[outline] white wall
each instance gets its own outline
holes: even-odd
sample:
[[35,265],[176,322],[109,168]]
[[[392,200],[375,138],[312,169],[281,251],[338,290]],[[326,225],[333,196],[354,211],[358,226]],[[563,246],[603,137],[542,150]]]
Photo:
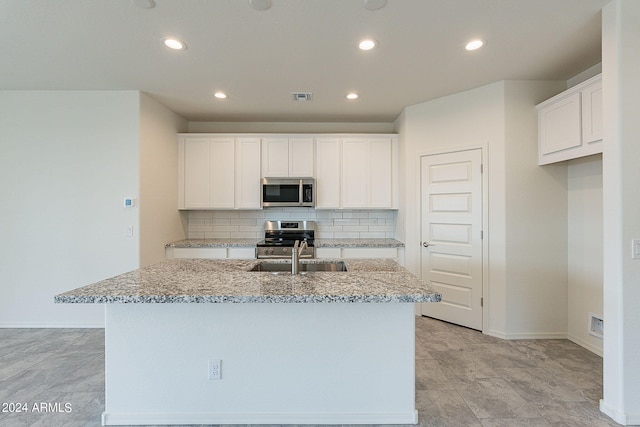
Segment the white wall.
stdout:
[[600,154],[570,161],[568,165],[568,314],[568,338],[573,341],[597,354],[602,355],[602,339],[588,334],[589,312],[602,318],[603,284],[603,250],[602,159]]
[[0,223],[2,242],[0,249],[0,327],[104,326],[104,308],[100,305],[69,305],[52,303],[55,294],[139,267],[139,236],[125,237],[126,225],[139,223],[138,209],[123,209],[123,198],[127,196],[138,197],[139,132],[139,94],[135,91],[0,91],[0,176],[3,184],[0,189]]
[[[488,298],[485,303],[485,333],[508,338],[566,335],[566,203],[548,215],[545,209],[546,199],[559,200],[561,193],[566,195],[566,182],[562,180],[562,170],[542,169],[537,167],[536,122],[535,104],[561,91],[566,87],[564,82],[499,82],[406,108],[396,124],[396,131],[401,133],[400,145],[401,163],[405,165],[400,187],[406,191],[398,215],[398,236],[404,236],[406,247],[406,268],[420,276],[419,155],[463,148],[484,147],[488,161],[484,169],[488,175],[488,231],[484,234],[489,243]],[[553,259],[554,254],[565,260],[564,276],[557,277],[559,271],[547,274],[534,258],[543,253],[544,259]],[[560,249],[548,243],[557,237],[553,233],[561,229],[565,223]],[[532,219],[543,227],[529,227]],[[549,283],[540,283],[550,277],[554,279]]]
[[636,0],[614,0],[603,9],[602,33],[603,37],[603,107],[604,111],[603,176],[603,252],[604,256],[603,279],[604,342],[603,395],[600,406],[602,411],[623,425],[640,425],[640,314],[637,304],[640,299],[640,260],[631,258],[631,239],[640,239],[640,199],[638,195],[640,147],[640,121],[637,116],[640,109],[640,79],[640,57],[638,53],[640,46],[640,3]]
[[146,94],[141,94],[140,105],[140,196],[139,204],[140,214],[139,230],[140,234],[140,265],[145,266],[163,260],[165,256],[164,247],[166,243],[184,238],[186,234],[186,213],[182,214],[177,210],[178,202],[178,154],[177,133],[187,130],[187,121],[182,118]]
[[188,132],[195,133],[302,133],[393,133],[393,123],[343,123],[301,122],[190,122],[188,126]]
[[[566,164],[539,167],[538,160],[537,115],[535,105],[562,90],[562,82],[540,82],[506,81],[505,86],[505,176],[505,221],[506,275],[505,279],[506,301],[506,338],[565,338],[567,330],[567,211]],[[493,226],[490,226],[490,247],[493,243]],[[492,175],[495,164],[490,164],[489,169]],[[491,203],[488,210],[494,210]]]

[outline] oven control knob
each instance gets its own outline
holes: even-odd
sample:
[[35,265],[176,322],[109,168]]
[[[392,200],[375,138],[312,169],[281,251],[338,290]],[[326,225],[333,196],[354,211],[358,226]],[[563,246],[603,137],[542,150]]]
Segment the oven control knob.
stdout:
[[287,249],[286,248],[282,248],[282,253],[286,253],[287,251]]

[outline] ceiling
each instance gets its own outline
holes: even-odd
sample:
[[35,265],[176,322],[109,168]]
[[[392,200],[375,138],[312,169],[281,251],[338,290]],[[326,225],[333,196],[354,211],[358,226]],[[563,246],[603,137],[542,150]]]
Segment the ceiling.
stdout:
[[[384,8],[373,11],[365,9],[363,0],[271,0],[271,9],[257,12],[244,0],[0,0],[0,90],[142,90],[190,121],[393,122],[405,107],[505,79],[566,80],[601,61],[601,8],[610,0],[389,0]],[[185,51],[169,51],[160,41],[166,36],[178,37],[189,46]],[[356,43],[365,36],[378,40],[378,47],[370,52],[359,51]],[[470,38],[486,39],[486,47],[470,53],[463,48]],[[294,101],[290,93],[297,91],[313,92],[312,101]],[[220,101],[212,96],[218,89],[227,93],[229,98]],[[346,100],[345,95],[353,90],[360,95],[356,101]],[[143,8],[139,4],[149,2],[155,7]]]

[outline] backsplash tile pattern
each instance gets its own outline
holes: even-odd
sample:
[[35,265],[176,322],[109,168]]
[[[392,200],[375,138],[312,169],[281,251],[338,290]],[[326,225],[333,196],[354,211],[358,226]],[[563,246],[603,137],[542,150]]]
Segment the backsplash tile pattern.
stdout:
[[316,221],[316,238],[395,238],[395,228],[397,211],[387,210],[319,210],[304,208],[270,208],[265,210],[249,211],[236,210],[230,211],[190,211],[188,215],[188,238],[253,238],[260,239],[264,237],[264,221],[269,220],[311,220]]

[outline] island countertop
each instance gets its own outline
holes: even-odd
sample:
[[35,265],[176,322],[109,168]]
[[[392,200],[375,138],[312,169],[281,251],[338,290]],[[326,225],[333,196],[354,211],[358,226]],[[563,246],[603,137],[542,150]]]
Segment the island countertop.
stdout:
[[[54,301],[58,303],[380,303],[395,302],[412,303],[441,301],[441,295],[432,290],[423,282],[394,261],[378,259],[372,260],[343,260],[347,266],[347,272],[312,272],[296,275],[285,273],[253,272],[249,271],[262,260],[171,259],[54,296]],[[302,263],[322,263],[330,260],[304,260]],[[279,260],[274,262],[290,263],[290,260]]]

